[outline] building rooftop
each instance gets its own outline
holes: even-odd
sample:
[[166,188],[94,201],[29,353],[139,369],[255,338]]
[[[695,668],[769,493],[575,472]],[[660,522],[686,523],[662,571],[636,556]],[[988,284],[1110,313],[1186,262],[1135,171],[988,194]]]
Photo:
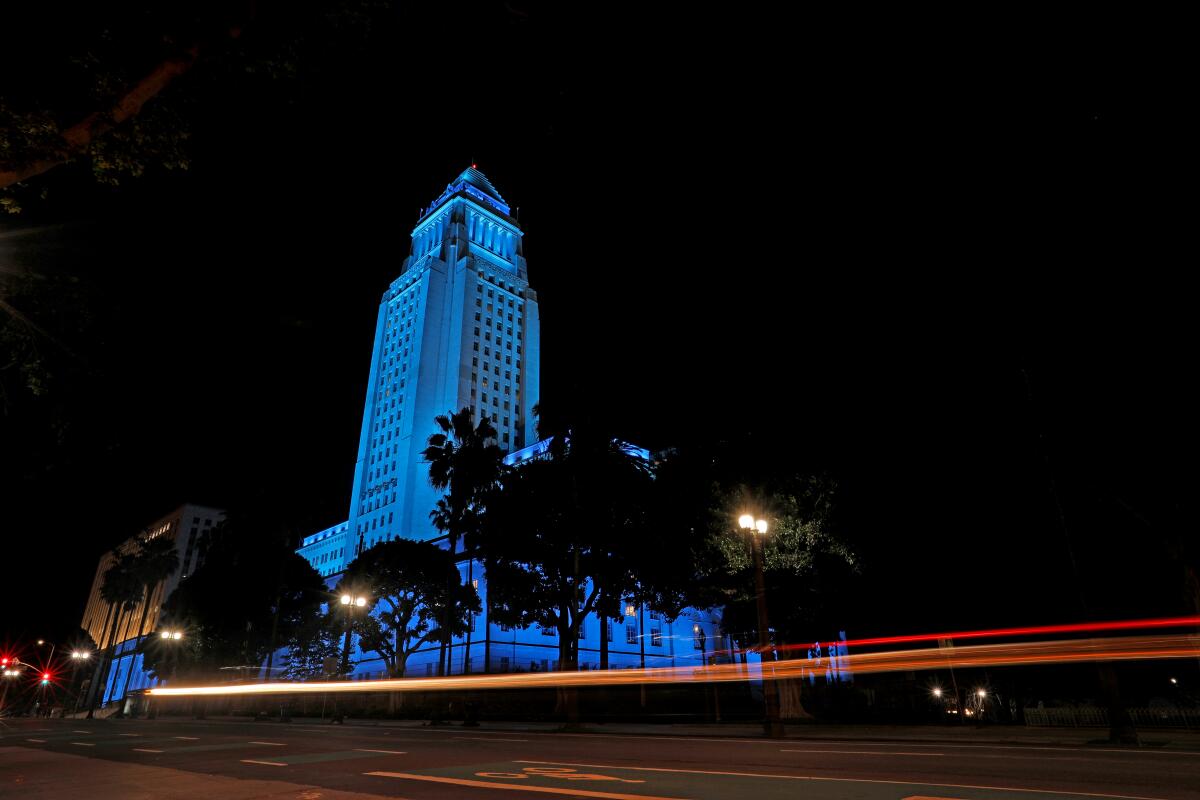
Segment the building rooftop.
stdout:
[[422,216],[426,216],[438,208],[450,197],[459,193],[465,193],[483,201],[505,215],[509,214],[510,208],[499,192],[485,175],[477,169],[476,165],[472,165],[461,173],[449,184],[443,192],[429,207]]

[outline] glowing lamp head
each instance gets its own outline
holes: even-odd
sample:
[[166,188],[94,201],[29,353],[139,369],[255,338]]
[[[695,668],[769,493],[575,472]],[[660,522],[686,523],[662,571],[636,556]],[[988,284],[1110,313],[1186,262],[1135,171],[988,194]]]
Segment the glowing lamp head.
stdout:
[[37,642],[38,645],[43,645],[45,644],[45,640],[41,639],[38,639]]
[[767,520],[760,519],[755,522],[755,528],[759,534],[766,534],[768,527]]
[[180,640],[182,637],[182,633],[178,631],[171,633],[171,638],[174,640]]
[[1179,684],[1176,678],[1172,677],[1171,679],[1170,677],[1170,683],[1174,685],[1175,685]]
[[745,529],[753,529],[755,526],[755,521],[753,516],[748,514],[740,516],[738,520],[740,528]]
[[168,631],[164,631],[160,634],[162,639],[167,639],[171,638],[171,633]]
[[366,598],[362,597],[355,598],[355,605],[358,607],[365,607],[366,603]]
[[698,624],[694,624],[693,627],[693,632],[695,633],[699,633],[700,631],[700,627]]
[[980,689],[976,692],[977,696],[981,698],[986,697],[987,693],[984,689]]
[[940,698],[943,694],[943,690],[940,688],[933,688],[932,692],[934,696]]
[[350,595],[346,594],[341,596],[340,600],[342,605],[350,605],[353,599]]

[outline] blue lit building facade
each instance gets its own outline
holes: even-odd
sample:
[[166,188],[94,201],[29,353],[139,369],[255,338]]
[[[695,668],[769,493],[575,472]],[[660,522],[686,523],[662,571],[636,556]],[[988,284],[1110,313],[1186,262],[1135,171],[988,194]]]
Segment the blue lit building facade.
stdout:
[[[537,294],[530,288],[523,251],[523,234],[501,193],[474,166],[462,172],[424,212],[411,234],[411,249],[399,273],[382,297],[376,322],[368,386],[347,521],[306,537],[299,551],[332,585],[360,550],[397,537],[428,541],[440,536],[428,517],[440,496],[428,483],[428,468],[421,456],[438,415],[471,406],[478,419],[489,416],[509,465],[539,455],[545,444],[536,441],[536,421],[531,412],[539,397],[540,333]],[[601,634],[609,638],[611,668],[700,664],[703,653],[726,648],[717,623],[707,613],[690,612],[671,622],[652,609],[628,607],[625,619],[612,621],[601,631],[596,617],[584,621],[579,652],[581,669],[598,666]],[[451,650],[451,672],[482,672],[486,639],[493,672],[555,670],[558,653],[557,631],[537,628],[505,630],[477,614],[471,633],[455,642]],[[408,675],[433,675],[439,651],[434,646],[409,658]],[[384,665],[373,653],[355,653],[355,678],[382,677]],[[481,564],[464,558],[460,567],[463,579],[473,582],[486,604],[486,584]]]

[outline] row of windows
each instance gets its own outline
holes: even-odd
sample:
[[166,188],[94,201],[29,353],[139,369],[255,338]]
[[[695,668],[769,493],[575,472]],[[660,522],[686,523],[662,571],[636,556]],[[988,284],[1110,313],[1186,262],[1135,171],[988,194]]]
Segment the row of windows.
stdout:
[[340,558],[343,556],[344,548],[338,548],[340,550],[327,552],[318,557],[317,564],[321,564],[328,563],[331,559]]
[[[502,279],[497,279],[494,274],[486,273],[478,269],[477,273],[480,279],[497,286],[502,290],[509,292],[519,297],[523,290],[517,285],[509,283]],[[518,310],[523,310],[523,303],[518,301],[516,306]],[[482,285],[477,284],[477,292],[482,292]],[[511,307],[512,302],[508,303]],[[491,290],[489,289],[489,298]]]
[[[490,357],[492,354],[492,349],[490,345],[484,344],[482,351],[484,357]],[[481,343],[478,341],[473,342],[473,352],[479,352]],[[509,341],[504,343],[505,345],[504,349],[513,350],[513,343]],[[522,354],[521,344],[517,344],[515,349],[518,356]],[[500,342],[496,342],[496,358],[500,355]]]

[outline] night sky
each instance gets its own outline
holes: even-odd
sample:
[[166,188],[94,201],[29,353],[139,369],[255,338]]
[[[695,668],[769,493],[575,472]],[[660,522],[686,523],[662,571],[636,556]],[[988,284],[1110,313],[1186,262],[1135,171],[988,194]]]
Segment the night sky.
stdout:
[[1091,617],[1187,613],[1171,542],[1195,535],[1195,295],[1185,290],[1195,247],[1185,241],[1196,126],[1180,112],[1165,63],[1123,46],[1118,32],[1077,29],[1017,43],[975,36],[896,38],[888,24],[773,17],[644,17],[636,6],[553,12],[504,4],[457,16],[432,10],[399,13],[360,50],[283,91],[254,80],[197,93],[190,170],[99,189],[68,168],[45,177],[50,199],[7,225],[0,256],[9,267],[80,278],[91,296],[89,334],[68,344],[80,377],[65,400],[72,423],[61,446],[4,454],[5,636],[67,636],[76,628],[99,554],[181,503],[278,503],[280,517],[300,534],[345,520],[379,295],[398,274],[418,212],[473,160],[520,213],[531,282],[542,304],[542,404],[587,397],[608,408],[629,440],[655,447],[748,436],[799,470],[828,471],[842,487],[839,521],[863,556],[863,571],[844,614],[852,635],[1079,619],[1057,504],[1085,571],[1102,587],[1088,599]]

